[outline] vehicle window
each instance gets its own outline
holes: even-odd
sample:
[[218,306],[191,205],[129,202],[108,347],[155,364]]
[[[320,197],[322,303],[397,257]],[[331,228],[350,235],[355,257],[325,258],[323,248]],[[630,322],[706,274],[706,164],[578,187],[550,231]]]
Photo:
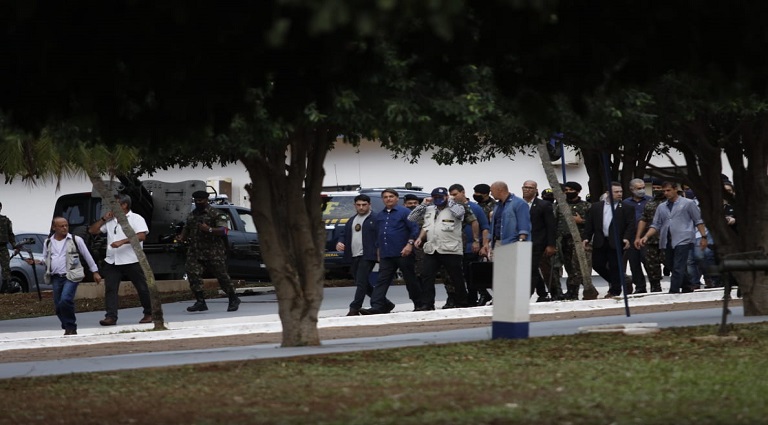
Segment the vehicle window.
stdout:
[[323,211],[322,216],[323,220],[342,219],[346,219],[357,213],[354,207],[354,196],[345,196],[323,196]]
[[251,233],[256,233],[257,231],[252,215],[247,211],[238,209],[237,212],[240,218],[244,223],[244,231]]
[[66,218],[69,224],[70,228],[87,224],[86,222],[86,218],[81,211],[87,211],[87,201],[80,204],[72,205],[68,206],[62,213],[62,217]]
[[42,254],[43,250],[43,244],[41,243],[41,239],[38,235],[34,234],[20,234],[16,236],[16,242],[18,243],[25,239],[33,239],[35,242],[31,244],[24,245],[22,248],[24,250],[30,250],[34,253]]

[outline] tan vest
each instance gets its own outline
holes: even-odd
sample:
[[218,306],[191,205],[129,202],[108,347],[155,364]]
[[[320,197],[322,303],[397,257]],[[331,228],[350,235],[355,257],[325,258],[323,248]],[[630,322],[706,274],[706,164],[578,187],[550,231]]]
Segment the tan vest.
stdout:
[[428,254],[432,254],[436,252],[442,254],[452,254],[463,255],[463,249],[462,235],[463,227],[462,220],[456,218],[447,206],[442,210],[438,210],[433,204],[427,208],[424,217],[424,223],[422,227],[426,232],[427,241],[424,245],[424,252]]

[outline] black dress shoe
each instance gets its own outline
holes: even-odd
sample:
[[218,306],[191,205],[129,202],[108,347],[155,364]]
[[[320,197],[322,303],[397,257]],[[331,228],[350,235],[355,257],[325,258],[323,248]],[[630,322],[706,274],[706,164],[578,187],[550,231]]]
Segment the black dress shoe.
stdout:
[[360,315],[360,309],[356,309],[350,308],[349,311],[346,316],[356,316]]
[[429,306],[421,306],[417,307],[414,311],[431,311],[435,310],[434,304]]
[[553,300],[549,298],[549,297],[545,295],[546,296],[540,296],[538,297],[536,302],[538,303],[541,302],[549,302]]
[[384,314],[389,313],[378,309],[372,308],[368,308],[370,309],[361,309],[360,312],[361,315],[369,315]]
[[391,302],[389,302],[384,310],[384,313],[388,313],[392,311],[395,308],[395,304]]
[[493,299],[492,296],[483,294],[484,295],[481,295],[477,303],[478,306],[484,306]]

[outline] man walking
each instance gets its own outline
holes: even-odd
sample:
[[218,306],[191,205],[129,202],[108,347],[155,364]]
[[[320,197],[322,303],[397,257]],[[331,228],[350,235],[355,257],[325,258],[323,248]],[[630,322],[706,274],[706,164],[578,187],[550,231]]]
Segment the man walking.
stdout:
[[[480,258],[486,256],[490,248],[490,229],[487,217],[481,206],[477,202],[472,202],[467,199],[464,187],[460,184],[453,184],[448,189],[450,197],[457,203],[465,207],[465,212],[463,242],[464,247],[463,260],[463,269],[465,280],[467,284],[467,301],[469,306],[478,306],[478,289],[473,285],[470,270],[471,264],[480,260]],[[467,224],[466,216],[470,211],[475,220]]]
[[423,248],[425,253],[422,278],[423,286],[421,305],[416,311],[433,310],[435,301],[435,279],[439,266],[444,267],[454,286],[453,299],[455,307],[467,307],[467,295],[463,273],[463,221],[465,213],[465,207],[449,198],[448,190],[443,187],[437,187],[431,193],[431,198],[427,198],[410,213],[409,220],[418,222],[423,216],[423,225],[415,245]]
[[60,321],[65,336],[77,334],[77,328],[75,312],[75,296],[78,285],[84,277],[84,269],[81,259],[85,261],[93,275],[94,281],[98,284],[102,281],[98,268],[82,238],[69,233],[68,221],[62,217],[55,217],[52,222],[52,229],[53,233],[44,243],[42,259],[25,259],[29,265],[40,264],[45,265],[44,282],[53,286],[53,297],[55,312]]
[[[129,240],[111,211],[107,211],[105,215],[89,227],[89,233],[93,235],[105,233],[107,237],[107,249],[102,270],[105,282],[105,304],[106,314],[104,319],[99,322],[102,326],[111,326],[116,325],[118,319],[119,295],[119,288],[121,280],[124,274],[133,283],[143,308],[143,318],[138,322],[143,324],[152,322],[152,313],[150,296],[146,278]],[[131,197],[125,193],[118,196],[118,202],[127,219],[129,225],[135,233],[142,246],[148,232],[148,228],[143,217],[130,210],[132,202]]]
[[226,214],[218,211],[209,204],[207,191],[197,191],[192,194],[195,207],[188,217],[183,230],[178,239],[182,241],[188,241],[189,245],[187,252],[186,270],[191,289],[196,298],[196,303],[186,309],[190,312],[208,311],[203,288],[202,274],[205,268],[209,269],[217,279],[222,290],[228,295],[229,301],[227,311],[232,312],[238,310],[240,302],[227,271],[226,260],[226,238],[228,231]]
[[645,246],[649,238],[658,233],[661,249],[665,250],[666,264],[672,266],[670,289],[669,293],[692,292],[692,288],[687,285],[683,286],[689,253],[693,248],[693,243],[696,239],[695,228],[701,233],[700,246],[703,251],[708,245],[706,229],[700,214],[699,208],[693,200],[680,197],[674,184],[670,182],[663,182],[662,187],[667,201],[659,205],[655,213],[653,221],[647,234],[639,240],[640,246]]
[[[558,293],[553,292],[551,299],[547,294],[547,288],[540,271],[540,264],[544,256],[550,257],[556,253],[556,234],[557,228],[552,204],[538,197],[537,182],[530,180],[523,182],[522,191],[522,198],[528,205],[530,210],[532,255],[531,295],[536,292],[538,296],[537,302],[543,302],[562,298],[562,290]],[[555,291],[561,288],[559,284],[553,286]]]
[[402,205],[398,205],[399,195],[396,190],[388,188],[383,190],[381,195],[385,208],[376,214],[375,219],[377,234],[377,245],[379,260],[379,275],[371,297],[371,308],[359,310],[362,315],[379,314],[385,314],[391,312],[395,306],[386,296],[390,285],[393,280],[398,269],[402,272],[410,298],[414,303],[415,308],[420,307],[421,290],[412,265],[407,258],[413,254],[413,246],[418,233],[417,224],[408,220],[411,210]]
[[637,224],[636,234],[634,242],[634,247],[643,251],[646,262],[646,268],[650,285],[651,292],[662,292],[661,282],[662,276],[662,264],[664,260],[664,256],[659,246],[658,232],[654,234],[647,239],[647,243],[643,246],[640,240],[652,222],[657,208],[665,199],[664,193],[659,180],[652,182],[652,199],[646,203],[641,217]]
[[609,283],[609,290],[605,297],[608,298],[621,295],[622,291],[621,280],[623,259],[616,251],[628,249],[634,234],[634,209],[628,207],[621,202],[623,191],[620,182],[611,182],[611,193],[606,193],[605,200],[592,205],[582,238],[585,249],[591,244],[592,248],[592,265],[594,270]]
[[[556,217],[558,221],[558,234],[561,239],[560,243],[562,263],[568,275],[566,283],[567,291],[564,295],[564,299],[569,300],[578,300],[579,294],[579,287],[583,285],[584,278],[581,269],[576,252],[575,243],[580,242],[573,239],[566,222],[565,218],[558,208]],[[563,184],[563,191],[565,195],[567,204],[570,209],[579,232],[583,232],[586,221],[589,217],[590,203],[581,199],[579,194],[583,187],[577,182],[570,181]],[[587,262],[591,263],[589,252],[587,252]]]
[[350,272],[355,282],[356,291],[347,316],[355,316],[359,315],[366,295],[372,296],[372,287],[370,283],[370,276],[377,261],[376,252],[376,228],[371,209],[370,196],[363,194],[355,196],[354,201],[357,214],[349,219],[342,230],[336,247],[338,251],[344,252],[344,260],[351,263]]
[[491,221],[492,247],[495,247],[496,243],[503,245],[520,241],[527,241],[531,232],[530,211],[526,202],[520,198],[509,192],[508,186],[505,182],[497,181],[491,185],[491,193],[496,202]]
[[[643,264],[646,263],[644,254],[642,250],[635,247],[634,243],[631,243],[629,248],[626,252],[626,256],[630,267],[632,278],[632,282],[635,288],[633,293],[647,293],[646,281],[643,271]],[[621,201],[625,206],[630,207],[634,210],[635,229],[642,217],[645,206],[651,197],[646,194],[645,183],[642,179],[636,178],[629,181],[629,187],[631,196]]]

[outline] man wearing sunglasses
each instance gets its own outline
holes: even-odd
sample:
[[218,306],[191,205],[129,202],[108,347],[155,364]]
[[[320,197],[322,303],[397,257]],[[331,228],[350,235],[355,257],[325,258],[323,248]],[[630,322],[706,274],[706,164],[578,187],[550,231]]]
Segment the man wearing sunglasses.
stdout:
[[[89,233],[96,236],[100,233],[105,233],[107,237],[107,249],[102,270],[105,283],[105,318],[99,322],[103,326],[113,326],[117,324],[118,317],[119,299],[118,293],[121,280],[125,276],[133,283],[143,308],[143,316],[139,323],[143,324],[152,323],[150,295],[146,279],[131,244],[111,210],[107,211],[101,218],[89,227]],[[122,194],[116,198],[129,224],[142,244],[148,233],[148,228],[146,222],[142,216],[130,210],[132,201],[130,195]]]

